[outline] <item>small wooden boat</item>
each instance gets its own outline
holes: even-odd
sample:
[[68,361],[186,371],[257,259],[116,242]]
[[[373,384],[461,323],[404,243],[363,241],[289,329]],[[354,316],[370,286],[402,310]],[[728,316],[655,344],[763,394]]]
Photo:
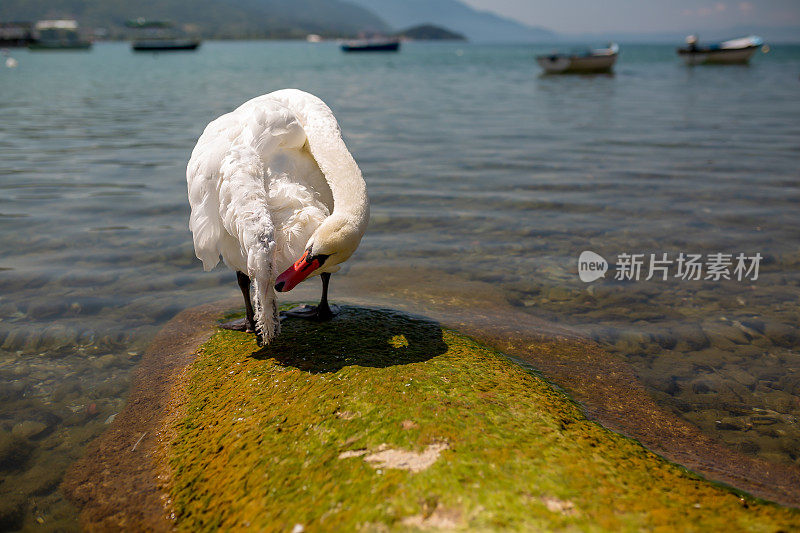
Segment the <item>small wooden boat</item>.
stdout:
[[618,56],[619,48],[615,43],[610,43],[607,48],[596,49],[592,49],[579,53],[556,53],[545,55],[540,55],[536,57],[537,61],[546,73],[595,73],[610,72],[613,68]]
[[69,19],[61,20],[46,20],[38,21],[35,26],[33,35],[33,39],[28,46],[30,50],[87,50],[91,48],[93,42],[81,38],[78,29],[77,21]]
[[400,39],[386,38],[384,39],[364,39],[349,41],[347,41],[341,44],[341,49],[345,52],[395,52],[399,51],[400,45]]
[[747,64],[758,48],[764,44],[762,38],[755,36],[750,36],[707,45],[698,45],[698,38],[693,35],[686,38],[687,46],[678,48],[677,52],[687,65],[712,64]]
[[178,31],[170,21],[153,21],[140,18],[135,20],[128,21],[126,25],[137,30],[138,34],[131,44],[133,52],[161,52],[184,51],[194,51],[201,45],[201,39],[187,36],[184,32]]

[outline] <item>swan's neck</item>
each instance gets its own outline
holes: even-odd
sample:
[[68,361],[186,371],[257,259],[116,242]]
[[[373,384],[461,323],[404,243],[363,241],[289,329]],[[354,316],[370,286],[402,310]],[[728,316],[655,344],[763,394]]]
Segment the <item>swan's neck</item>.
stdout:
[[341,216],[361,229],[365,228],[369,214],[369,207],[365,183],[360,170],[344,143],[339,126],[332,112],[324,102],[315,96],[293,89],[285,89],[267,95],[290,109],[300,121],[306,132],[308,147],[328,183],[334,200],[333,215]]
[[365,222],[369,215],[369,208],[365,182],[359,169],[348,152],[344,152],[352,162],[352,166],[348,165],[337,166],[333,169],[322,169],[332,194],[334,202],[332,215],[341,216],[360,225]]

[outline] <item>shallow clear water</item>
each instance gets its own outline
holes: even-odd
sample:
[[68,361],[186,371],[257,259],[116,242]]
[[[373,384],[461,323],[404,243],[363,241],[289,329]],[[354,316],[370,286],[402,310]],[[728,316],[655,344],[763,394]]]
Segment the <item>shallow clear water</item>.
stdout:
[[[20,67],[0,70],[0,441],[0,500],[24,502],[26,524],[73,524],[73,512],[54,489],[65,467],[123,406],[131,372],[150,336],[179,309],[238,294],[230,271],[204,272],[192,253],[183,168],[204,124],[253,96],[288,86],[315,92],[333,108],[367,180],[372,204],[372,224],[355,258],[362,276],[392,268],[425,278],[428,272],[448,271],[445,289],[459,294],[459,280],[488,282],[516,310],[568,325],[625,357],[658,402],[734,448],[777,462],[800,464],[800,342],[798,300],[800,293],[800,47],[777,46],[747,67],[684,68],[668,46],[624,46],[615,76],[542,77],[532,57],[550,47],[409,44],[397,55],[344,55],[332,43],[205,43],[197,54],[134,55],[125,44],[99,44],[90,53],[35,53],[13,50]],[[614,264],[619,253],[681,253],[760,253],[764,258],[756,281],[614,281]],[[578,279],[577,257],[584,250],[593,250],[613,263],[605,279],[587,285]],[[333,297],[369,299],[370,293],[337,295],[334,276]]]

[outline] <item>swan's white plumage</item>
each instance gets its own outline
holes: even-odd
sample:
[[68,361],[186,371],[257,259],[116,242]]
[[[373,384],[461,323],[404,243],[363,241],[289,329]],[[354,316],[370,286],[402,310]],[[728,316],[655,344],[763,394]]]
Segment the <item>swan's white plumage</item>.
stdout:
[[[359,169],[343,142],[337,121],[328,107],[320,99],[302,91],[287,89],[255,98],[210,123],[197,142],[187,168],[187,183],[191,209],[190,224],[196,254],[206,270],[214,269],[221,256],[226,265],[249,275],[254,285],[256,324],[265,342],[269,342],[278,332],[277,305],[274,285],[276,276],[301,256],[310,238],[334,210],[334,202],[354,206],[343,219],[345,227],[357,234],[353,251],[364,232],[368,210],[365,185]],[[339,268],[331,263],[328,272]]]

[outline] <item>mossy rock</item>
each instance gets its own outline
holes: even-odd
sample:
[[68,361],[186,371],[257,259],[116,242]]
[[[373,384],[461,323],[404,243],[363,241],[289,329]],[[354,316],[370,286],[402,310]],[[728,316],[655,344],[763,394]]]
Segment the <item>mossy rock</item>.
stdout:
[[639,443],[607,430],[584,417],[579,407],[547,380],[470,339],[431,322],[383,310],[347,308],[329,324],[287,320],[276,342],[259,350],[252,335],[221,330],[201,350],[185,376],[182,401],[174,417],[165,456],[171,475],[169,489],[179,529],[193,531],[223,530],[290,531],[299,523],[308,531],[385,531],[422,529],[636,531],[644,529],[682,530],[788,530],[800,528],[800,511],[767,503],[706,481],[644,449]]

